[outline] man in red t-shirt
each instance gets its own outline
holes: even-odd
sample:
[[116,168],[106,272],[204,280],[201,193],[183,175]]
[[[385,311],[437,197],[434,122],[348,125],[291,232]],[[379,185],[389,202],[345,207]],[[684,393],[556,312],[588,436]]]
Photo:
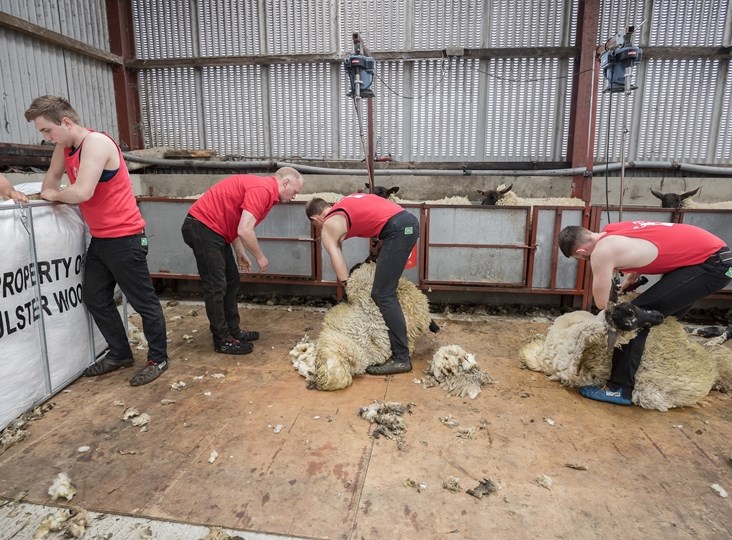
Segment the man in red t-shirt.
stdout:
[[290,202],[302,189],[303,177],[293,167],[282,167],[271,178],[252,175],[234,175],[220,181],[204,193],[190,208],[181,230],[185,243],[193,249],[203,288],[205,305],[216,352],[228,354],[247,354],[253,351],[253,341],[259,338],[258,331],[241,331],[237,300],[237,295],[240,281],[238,268],[232,252],[233,247],[241,267],[247,271],[252,268],[247,252],[254,256],[260,272],[265,272],[268,267],[268,260],[259,245],[254,229],[266,216],[277,202]]
[[347,265],[340,246],[345,239],[353,237],[369,238],[378,237],[382,242],[378,256],[371,296],[383,316],[389,334],[392,356],[385,364],[366,367],[367,374],[382,375],[409,372],[412,368],[408,347],[406,322],[396,294],[398,282],[404,270],[407,259],[419,236],[419,223],[416,217],[396,204],[376,195],[359,193],[346,196],[332,206],[320,198],[314,198],[306,205],[306,214],[316,228],[320,230],[321,241],[329,256],[339,282],[345,282],[348,276]]
[[[144,229],[145,223],[138,208],[128,171],[119,146],[106,134],[82,126],[78,114],[64,98],[53,96],[42,96],[35,99],[24,115],[48,141],[56,145],[42,185],[41,197],[46,200],[78,205],[92,237],[85,256],[83,283],[83,300],[109,347],[108,354],[85,370],[85,376],[97,376],[121,368],[131,366],[134,362],[125,327],[114,301],[114,289],[117,284],[129,302],[142,318],[143,330],[148,343],[147,364],[129,381],[132,386],[147,384],[160,376],[168,367],[165,318],[153,287],[146,261],[148,242]],[[65,171],[71,185],[62,190],[60,184]]]
[[[632,304],[644,309],[660,311],[665,317],[671,315],[681,318],[689,311],[695,302],[724,288],[732,277],[732,254],[723,240],[700,228],[690,225],[643,221],[610,223],[598,234],[579,226],[568,226],[561,231],[558,238],[559,246],[565,256],[589,261],[592,272],[592,288],[594,301],[598,308],[605,309],[608,303],[615,271],[622,270],[625,276],[620,288],[620,293],[634,283],[641,274],[663,274],[658,282],[633,300]],[[636,372],[640,363],[649,329],[641,330],[635,338],[620,349],[615,349],[610,379],[605,387],[587,386],[580,388],[580,394],[591,399],[626,405],[631,405]]]

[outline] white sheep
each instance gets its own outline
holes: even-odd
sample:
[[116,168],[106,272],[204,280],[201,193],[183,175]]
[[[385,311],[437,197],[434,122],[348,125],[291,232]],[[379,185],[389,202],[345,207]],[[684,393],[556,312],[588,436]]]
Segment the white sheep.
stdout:
[[732,209],[732,201],[723,201],[711,203],[706,203],[695,201],[690,197],[697,194],[701,187],[681,194],[677,194],[672,192],[664,194],[664,193],[651,189],[651,193],[656,197],[661,200],[661,204],[662,208],[671,208],[676,209],[680,208],[693,209]]
[[491,206],[495,205],[502,206],[585,206],[585,202],[581,199],[570,197],[530,198],[519,197],[512,190],[513,184],[506,187],[505,184],[500,184],[496,190],[477,190],[483,197],[481,204]]
[[[641,407],[665,411],[670,408],[694,405],[712,389],[725,390],[732,384],[732,350],[718,345],[703,346],[690,340],[681,324],[673,317],[666,317],[663,323],[651,328],[636,377],[632,401]],[[612,352],[608,347],[608,325],[604,311],[597,315],[584,311],[576,311],[558,317],[545,336],[535,338],[518,352],[521,366],[547,374],[551,380],[556,380],[567,386],[605,385],[610,376]],[[619,331],[615,346],[625,344],[636,335],[636,331]]]
[[[294,367],[305,376],[309,386],[321,390],[336,390],[350,386],[353,375],[363,374],[367,366],[383,364],[391,357],[391,349],[387,329],[379,309],[370,297],[376,264],[363,264],[352,272],[347,281],[346,288],[347,301],[336,305],[325,314],[320,334],[314,342],[306,336],[289,352]],[[416,340],[429,329],[431,320],[426,296],[410,281],[400,278],[397,290],[397,297],[402,308],[407,326],[408,347],[411,354],[414,350]]]

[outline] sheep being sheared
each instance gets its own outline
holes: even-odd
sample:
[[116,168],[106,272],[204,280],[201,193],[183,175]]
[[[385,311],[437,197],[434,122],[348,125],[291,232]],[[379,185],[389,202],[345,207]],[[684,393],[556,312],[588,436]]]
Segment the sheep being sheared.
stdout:
[[[732,350],[717,345],[704,346],[689,339],[682,325],[673,317],[666,317],[662,323],[651,328],[637,373],[632,398],[633,403],[642,407],[664,411],[670,408],[693,405],[714,389],[725,391],[732,383]],[[518,352],[522,367],[547,374],[549,378],[571,387],[605,384],[609,378],[612,360],[612,351],[608,346],[610,336],[617,334],[615,346],[625,344],[636,335],[637,331],[616,330],[610,326],[616,305],[609,304],[607,310],[595,315],[585,311],[572,312],[557,318],[546,335],[533,340]],[[616,306],[629,306],[637,312],[644,312],[628,303]]]
[[503,183],[494,190],[477,190],[479,194],[483,196],[481,205],[494,206],[527,206],[531,207],[536,206],[585,206],[585,202],[581,199],[570,197],[525,198],[517,196],[512,190],[513,184],[506,186]]
[[[391,348],[387,329],[379,309],[370,297],[376,264],[363,264],[352,272],[347,281],[346,288],[347,301],[336,305],[325,314],[320,334],[314,342],[305,336],[289,353],[296,369],[305,376],[309,386],[321,390],[335,390],[347,387],[352,383],[352,377],[365,372],[366,366],[384,364],[391,357]],[[400,278],[397,290],[397,297],[402,308],[407,326],[408,347],[411,354],[414,350],[416,340],[429,329],[431,320],[426,296],[412,283],[404,278]]]

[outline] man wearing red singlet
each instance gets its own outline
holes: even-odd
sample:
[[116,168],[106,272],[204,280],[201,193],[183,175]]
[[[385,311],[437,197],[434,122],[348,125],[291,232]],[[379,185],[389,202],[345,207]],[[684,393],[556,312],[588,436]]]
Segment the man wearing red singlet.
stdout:
[[[641,274],[662,274],[661,280],[632,300],[632,304],[647,310],[656,310],[667,316],[683,317],[696,301],[725,288],[732,277],[732,253],[723,240],[705,230],[691,225],[644,221],[610,223],[598,234],[579,226],[568,226],[561,231],[558,238],[559,246],[565,256],[589,261],[592,272],[592,289],[594,301],[598,308],[605,309],[609,300],[614,272],[621,269],[625,275],[620,292],[636,281]],[[587,386],[580,388],[580,394],[591,399],[625,405],[631,405],[636,372],[640,363],[649,329],[645,328],[630,342],[614,352],[610,379],[605,387]]]
[[[83,281],[83,301],[108,344],[108,353],[99,361],[88,367],[83,374],[87,376],[96,376],[121,368],[131,366],[134,362],[125,327],[114,302],[114,289],[117,284],[132,306],[142,318],[143,330],[149,346],[147,364],[129,381],[132,386],[147,384],[160,376],[168,367],[165,319],[153,287],[146,261],[148,242],[144,229],[145,223],[138,209],[127,168],[118,145],[108,135],[82,126],[78,114],[64,98],[53,96],[41,96],[33,101],[24,115],[48,141],[56,145],[49,168],[43,180],[41,197],[46,200],[78,205],[92,237],[85,257]],[[71,185],[61,191],[61,181],[65,170]]]
[[385,364],[366,367],[366,372],[375,375],[382,375],[409,372],[412,368],[408,347],[406,322],[396,294],[398,282],[404,270],[407,259],[419,236],[419,223],[416,217],[396,204],[376,195],[359,193],[346,196],[332,206],[322,199],[314,198],[306,205],[306,214],[316,228],[321,231],[321,241],[329,256],[339,282],[345,282],[348,276],[347,265],[340,246],[345,239],[353,237],[369,238],[377,237],[383,242],[378,255],[371,296],[383,316],[389,334],[392,356]]
[[215,352],[224,354],[243,355],[253,352],[253,342],[260,337],[257,331],[241,330],[237,299],[240,282],[239,270],[232,249],[236,252],[240,267],[247,271],[252,268],[247,252],[254,257],[260,272],[266,272],[269,263],[260,246],[255,231],[255,226],[259,224],[276,204],[290,202],[302,189],[304,180],[301,174],[292,167],[282,167],[271,176],[263,176],[240,174],[227,177],[212,186],[191,206],[181,228],[181,232],[185,243],[193,250],[202,284],[206,311],[209,320]]

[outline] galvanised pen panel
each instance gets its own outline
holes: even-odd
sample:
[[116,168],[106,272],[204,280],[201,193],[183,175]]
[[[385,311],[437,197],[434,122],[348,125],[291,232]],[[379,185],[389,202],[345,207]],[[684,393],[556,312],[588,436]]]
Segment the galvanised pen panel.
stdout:
[[[370,249],[369,246],[369,239],[361,238],[349,238],[342,243],[342,250],[349,271],[356,263],[362,263],[368,257]],[[335,283],[337,280],[329,255],[321,245],[322,277],[322,282],[330,282]]]
[[[553,246],[559,233],[564,227],[572,225],[581,225],[583,210],[572,210],[562,209],[561,220],[559,228],[555,229],[557,209],[539,209],[537,213],[536,234],[536,248],[534,252],[534,263],[532,279],[532,288],[549,288],[551,284],[553,259],[555,255],[553,251]],[[577,281],[578,262],[574,259],[564,257],[561,251],[557,249],[556,288],[563,289],[575,289]]]
[[191,200],[161,201],[148,201],[143,198],[138,200],[138,206],[146,223],[145,231],[149,239],[147,261],[151,274],[198,275],[197,265],[191,249],[183,240],[181,232],[181,227],[190,207],[195,201]]
[[429,244],[462,244],[525,245],[527,217],[530,212],[529,208],[509,208],[478,206],[473,207],[428,207],[429,239]]
[[429,247],[429,254],[426,280],[452,283],[457,285],[462,283],[492,285],[525,285],[524,259],[526,250],[518,248],[489,248],[453,246],[451,247]]

